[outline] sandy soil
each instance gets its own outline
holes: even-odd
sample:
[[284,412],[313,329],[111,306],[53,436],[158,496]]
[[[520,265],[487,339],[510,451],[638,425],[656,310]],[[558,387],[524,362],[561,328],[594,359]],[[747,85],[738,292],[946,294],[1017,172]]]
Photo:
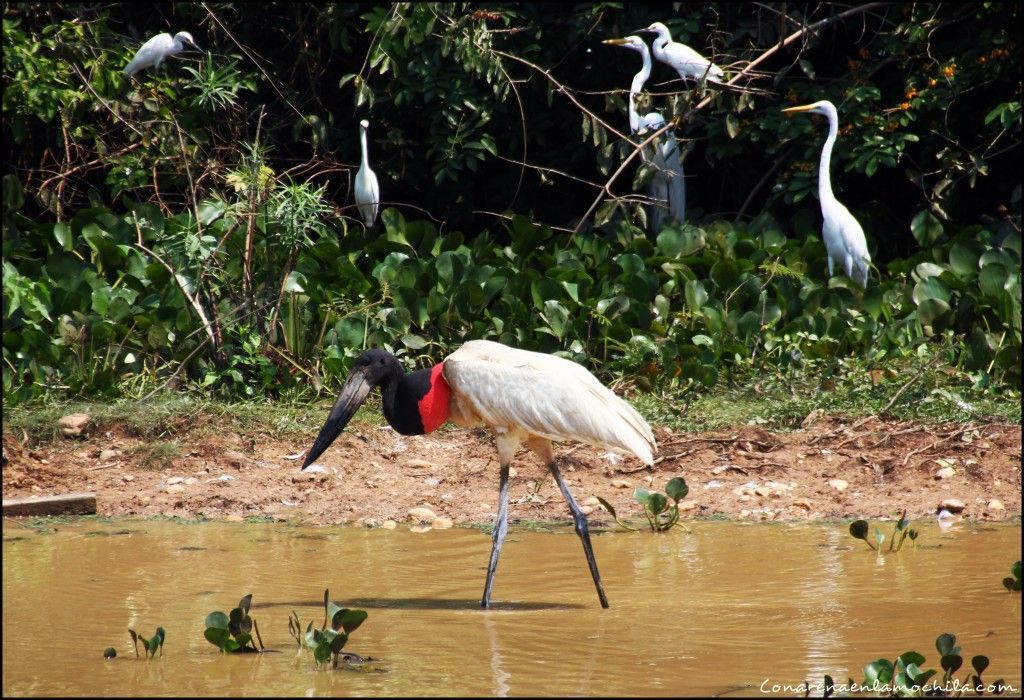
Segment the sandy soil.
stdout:
[[[167,462],[151,459],[153,443],[129,436],[119,424],[94,427],[86,435],[31,447],[4,429],[3,498],[94,491],[100,515],[201,517],[240,520],[247,517],[268,517],[311,524],[410,522],[409,509],[423,505],[459,525],[491,523],[497,505],[498,465],[490,434],[482,430],[449,429],[424,437],[404,437],[389,428],[356,423],[350,426],[318,461],[323,473],[300,473],[300,456],[314,439],[277,441],[258,435],[184,433],[172,437],[178,444]],[[576,497],[595,525],[614,523],[593,497],[605,497],[625,520],[643,517],[632,495],[636,486],[662,490],[669,477],[684,476],[691,490],[683,502],[685,518],[713,516],[761,520],[892,518],[905,509],[911,518],[933,517],[944,499],[962,501],[964,518],[1003,520],[1021,516],[1021,428],[1014,424],[929,424],[886,422],[873,418],[845,423],[825,418],[794,432],[771,432],[752,426],[711,434],[676,433],[656,428],[659,450],[656,466],[648,469],[633,458],[610,458],[604,450],[568,443],[557,446],[561,469]],[[540,461],[523,448],[512,468],[510,521],[571,522],[563,499]]]

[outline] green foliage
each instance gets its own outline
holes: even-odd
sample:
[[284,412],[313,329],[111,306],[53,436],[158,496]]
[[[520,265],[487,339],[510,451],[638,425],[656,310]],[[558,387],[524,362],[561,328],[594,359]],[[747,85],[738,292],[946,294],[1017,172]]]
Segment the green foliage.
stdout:
[[[239,605],[228,614],[218,611],[211,612],[206,618],[204,636],[210,643],[216,646],[223,652],[260,652],[264,648],[256,622],[249,614],[252,594],[248,594],[240,600]],[[258,640],[259,648],[255,647]]]
[[1002,582],[1004,586],[1009,592],[1020,591],[1022,583],[1021,576],[1021,560],[1017,560],[1011,569],[1012,577],[1005,577]]
[[972,656],[971,663],[974,673],[969,673],[960,680],[953,677],[963,664],[960,647],[956,646],[956,638],[954,634],[945,633],[936,638],[935,644],[940,656],[940,665],[943,670],[941,680],[931,680],[939,672],[935,669],[922,669],[926,657],[915,651],[906,651],[893,661],[883,658],[864,665],[864,685],[888,697],[920,697],[936,695],[960,697],[969,689],[979,696],[987,690],[999,695],[1008,688],[1001,679],[986,685],[981,676],[989,665],[989,659],[981,655]]
[[329,589],[325,589],[324,594],[325,619],[321,629],[313,628],[313,621],[309,622],[304,633],[298,615],[293,611],[289,621],[289,632],[296,642],[299,648],[306,647],[313,651],[315,661],[318,667],[330,660],[332,668],[337,668],[341,658],[348,663],[370,660],[351,654],[343,654],[342,650],[347,643],[351,634],[367,619],[368,614],[362,610],[343,608],[337,604],[329,601]]
[[[908,536],[915,545],[919,534],[916,530],[909,528],[910,521],[906,517],[906,511],[904,510],[899,520],[895,523],[893,532],[890,538],[889,552],[899,552]],[[864,520],[857,520],[850,524],[849,531],[851,536],[862,540],[872,549],[879,551],[885,540],[885,536],[876,526],[873,537],[876,544],[872,544],[868,537],[869,523]]]
[[[137,658],[139,658],[138,646],[138,642],[142,641],[143,649],[147,658],[153,658],[159,649],[161,657],[165,636],[165,631],[163,627],[158,627],[152,637],[148,639],[129,628],[128,631],[133,642]],[[106,655],[111,649],[104,653],[104,658],[114,658]]]
[[[634,493],[635,500],[641,504],[646,518],[652,531],[657,532],[667,531],[677,525],[687,529],[679,520],[679,502],[688,494],[688,487],[682,477],[674,477],[667,482],[664,494],[637,487]],[[637,530],[622,522],[618,517],[615,510],[605,499],[598,497],[598,501],[613,517],[620,526],[630,530]],[[669,507],[669,499],[674,503]]]
[[[607,127],[625,128],[623,91],[636,67],[634,55],[588,47],[594,36],[617,35],[655,19],[643,5],[581,5],[557,14],[529,4],[470,9],[454,3],[310,6],[300,17],[284,2],[258,8],[181,6],[182,26],[218,28],[202,55],[188,51],[130,81],[121,74],[150,18],[146,10],[122,6],[4,5],[4,133],[14,148],[4,178],[3,389],[5,407],[44,397],[142,398],[178,381],[227,399],[271,397],[331,383],[366,346],[386,347],[411,365],[435,359],[467,338],[485,338],[560,354],[685,403],[751,374],[814,375],[857,361],[874,366],[938,355],[992,399],[1021,387],[1020,178],[1009,164],[1020,141],[1020,84],[1014,62],[1016,4],[891,6],[839,20],[760,65],[790,102],[830,98],[839,106],[842,130],[834,155],[837,190],[866,226],[880,274],[863,293],[842,276],[827,280],[813,194],[822,125],[783,117],[777,98],[712,92],[707,109],[695,109],[699,91],[671,84],[672,97],[649,96],[666,117],[679,116],[697,218],[648,237],[628,218],[641,209],[609,195],[589,226],[567,235],[613,167],[632,150]],[[773,9],[693,5],[668,20],[675,37],[739,65],[786,38]],[[354,125],[363,111],[374,121],[372,152],[387,203],[379,234],[349,226],[352,165],[360,159]],[[786,9],[795,26],[805,27],[847,9],[827,4]],[[699,212],[739,212],[734,222]],[[637,184],[651,174],[637,159]],[[601,194],[624,188],[628,173]]]

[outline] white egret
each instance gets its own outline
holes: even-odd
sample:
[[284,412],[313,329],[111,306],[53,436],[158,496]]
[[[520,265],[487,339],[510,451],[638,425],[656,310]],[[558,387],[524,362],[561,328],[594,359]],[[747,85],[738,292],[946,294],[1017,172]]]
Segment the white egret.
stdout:
[[830,101],[823,100],[811,104],[783,109],[786,114],[805,112],[824,115],[829,121],[829,132],[821,153],[818,180],[819,199],[823,218],[823,237],[828,255],[828,266],[830,278],[834,273],[834,264],[838,263],[850,278],[863,287],[867,286],[870,258],[863,229],[857,220],[844,205],[837,200],[832,191],[830,173],[831,153],[838,135],[838,116],[836,108]]
[[[655,202],[650,209],[649,224],[651,232],[656,233],[661,230],[666,214],[666,205],[669,214],[682,223],[685,216],[685,180],[677,140],[669,133],[665,133],[652,149],[645,149],[641,155],[657,169],[648,186],[648,194]],[[608,39],[602,43],[626,47],[640,53],[643,62],[641,70],[634,76],[631,85],[628,110],[631,133],[642,136],[665,126],[665,118],[659,113],[652,111],[640,117],[635,105],[652,70],[651,55],[645,42],[637,36],[629,36],[621,39]]]
[[724,73],[721,68],[687,45],[673,41],[669,29],[662,22],[654,22],[649,27],[637,31],[644,32],[651,32],[657,35],[652,44],[653,53],[655,58],[671,67],[685,80],[690,80],[698,82],[706,79],[709,83],[724,84]]
[[372,227],[378,215],[380,196],[378,178],[369,165],[367,135],[369,124],[368,120],[363,119],[360,123],[360,135],[362,156],[361,163],[355,178],[355,199],[358,209],[363,217],[367,228]]
[[132,76],[139,71],[151,67],[158,70],[161,63],[167,58],[184,50],[186,43],[199,50],[190,32],[180,31],[173,37],[168,33],[161,33],[146,41],[139,49],[129,64],[122,71],[127,76]]
[[303,470],[331,445],[375,386],[381,387],[383,414],[390,425],[402,435],[419,435],[434,431],[449,419],[464,428],[482,424],[494,431],[500,467],[499,504],[481,605],[488,608],[497,563],[508,526],[509,484],[510,465],[519,446],[525,443],[548,467],[570,509],[602,607],[609,608],[590,541],[586,516],[576,503],[557,466],[552,450],[552,440],[576,440],[632,454],[651,466],[656,443],[651,428],[637,411],[607,388],[583,366],[558,356],[512,348],[486,339],[467,342],[437,365],[407,373],[394,355],[378,349],[366,350],[357,360],[326,421],[304,460]]

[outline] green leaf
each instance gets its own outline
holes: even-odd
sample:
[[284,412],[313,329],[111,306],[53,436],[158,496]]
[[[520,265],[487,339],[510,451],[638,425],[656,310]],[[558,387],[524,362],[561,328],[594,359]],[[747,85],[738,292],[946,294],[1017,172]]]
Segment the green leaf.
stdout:
[[989,296],[998,298],[1003,295],[1006,283],[1009,275],[1007,269],[1002,265],[998,263],[990,263],[981,269],[978,282],[979,286],[983,293]]
[[210,642],[219,648],[223,650],[227,641],[232,637],[226,628],[212,627],[208,626],[204,632],[204,637]]
[[948,303],[940,299],[926,299],[918,306],[917,313],[918,319],[923,326],[933,326],[939,320],[950,312],[951,308]]
[[665,490],[669,497],[673,499],[677,503],[684,498],[688,493],[688,487],[684,479],[680,477],[676,477],[671,479],[667,482]]
[[963,660],[959,654],[954,654],[950,653],[942,656],[940,660],[940,664],[944,671],[945,671],[949,674],[953,674],[962,666]]
[[357,629],[367,619],[368,615],[365,610],[351,609],[345,609],[343,615],[340,620],[340,625],[344,630],[349,635]]
[[886,659],[879,659],[864,666],[865,684],[870,685],[878,684],[883,685],[889,684],[893,677],[893,666],[891,662]]
[[648,506],[653,514],[657,515],[663,512],[668,506],[668,500],[664,494],[653,492],[649,494]]
[[867,537],[869,526],[868,522],[864,520],[855,520],[849,527],[850,534],[855,538],[867,541]]
[[54,224],[53,231],[54,237],[61,246],[63,250],[68,251],[72,250],[73,246],[73,236],[70,227],[65,223],[58,223]]
[[901,654],[897,659],[903,663],[904,667],[908,667],[912,664],[917,665],[924,663],[926,657],[915,651],[908,651]]
[[205,627],[222,629],[226,631],[229,625],[229,617],[222,612],[216,611],[210,613],[206,618],[205,623]]
[[599,502],[612,516],[612,517],[617,519],[617,515],[615,509],[606,500],[599,496],[596,497]]
[[982,675],[989,665],[989,660],[987,656],[981,655],[977,655],[972,657],[971,663],[978,676]]
[[913,217],[911,224],[911,231],[915,238],[922,247],[929,247],[936,242],[943,232],[943,228],[941,223],[930,211],[922,210]]

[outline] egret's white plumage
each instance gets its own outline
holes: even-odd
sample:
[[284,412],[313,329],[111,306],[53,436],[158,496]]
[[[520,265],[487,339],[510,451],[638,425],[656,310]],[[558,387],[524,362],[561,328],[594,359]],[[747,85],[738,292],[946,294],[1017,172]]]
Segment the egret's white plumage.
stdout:
[[373,226],[378,214],[380,197],[378,180],[376,175],[369,165],[367,133],[369,126],[368,120],[361,120],[360,125],[360,136],[362,157],[360,167],[355,176],[355,200],[367,228]]
[[186,43],[198,49],[192,36],[189,32],[181,31],[172,37],[169,33],[161,33],[146,41],[139,49],[132,60],[123,70],[124,75],[131,76],[141,70],[151,67],[158,69],[163,60],[184,50]]
[[585,368],[572,361],[552,355],[513,348],[492,341],[478,340],[466,343],[444,360],[444,376],[452,390],[452,420],[466,426],[481,424],[525,442],[538,438],[549,441],[574,440],[633,454],[647,464],[652,464],[656,443],[650,427],[637,411],[607,388]]
[[828,255],[829,276],[834,275],[834,264],[839,264],[849,277],[862,287],[866,287],[871,257],[868,251],[864,232],[858,221],[842,203],[837,200],[832,191],[830,175],[830,163],[832,150],[838,135],[838,116],[836,108],[830,101],[822,100],[811,104],[784,109],[784,113],[808,112],[826,116],[829,123],[829,132],[821,153],[819,168],[818,185],[819,199],[823,217],[823,237]]
[[724,73],[721,68],[687,45],[673,41],[669,29],[662,22],[654,22],[644,30],[639,30],[656,33],[656,37],[652,43],[652,49],[655,58],[673,68],[685,80],[699,81],[704,80],[714,83],[722,83],[724,79]]
[[[657,169],[648,186],[648,195],[656,202],[650,207],[649,225],[653,234],[660,231],[668,213],[682,223],[685,216],[685,178],[677,141],[670,133],[662,135],[653,148],[645,149],[641,154],[645,161],[651,163]],[[637,36],[629,36],[622,39],[604,40],[606,44],[623,46],[641,53],[642,68],[634,77],[631,84],[628,110],[631,132],[643,136],[664,127],[666,122],[660,113],[650,112],[642,116],[637,111],[636,104],[652,71],[651,55],[645,42]]]

